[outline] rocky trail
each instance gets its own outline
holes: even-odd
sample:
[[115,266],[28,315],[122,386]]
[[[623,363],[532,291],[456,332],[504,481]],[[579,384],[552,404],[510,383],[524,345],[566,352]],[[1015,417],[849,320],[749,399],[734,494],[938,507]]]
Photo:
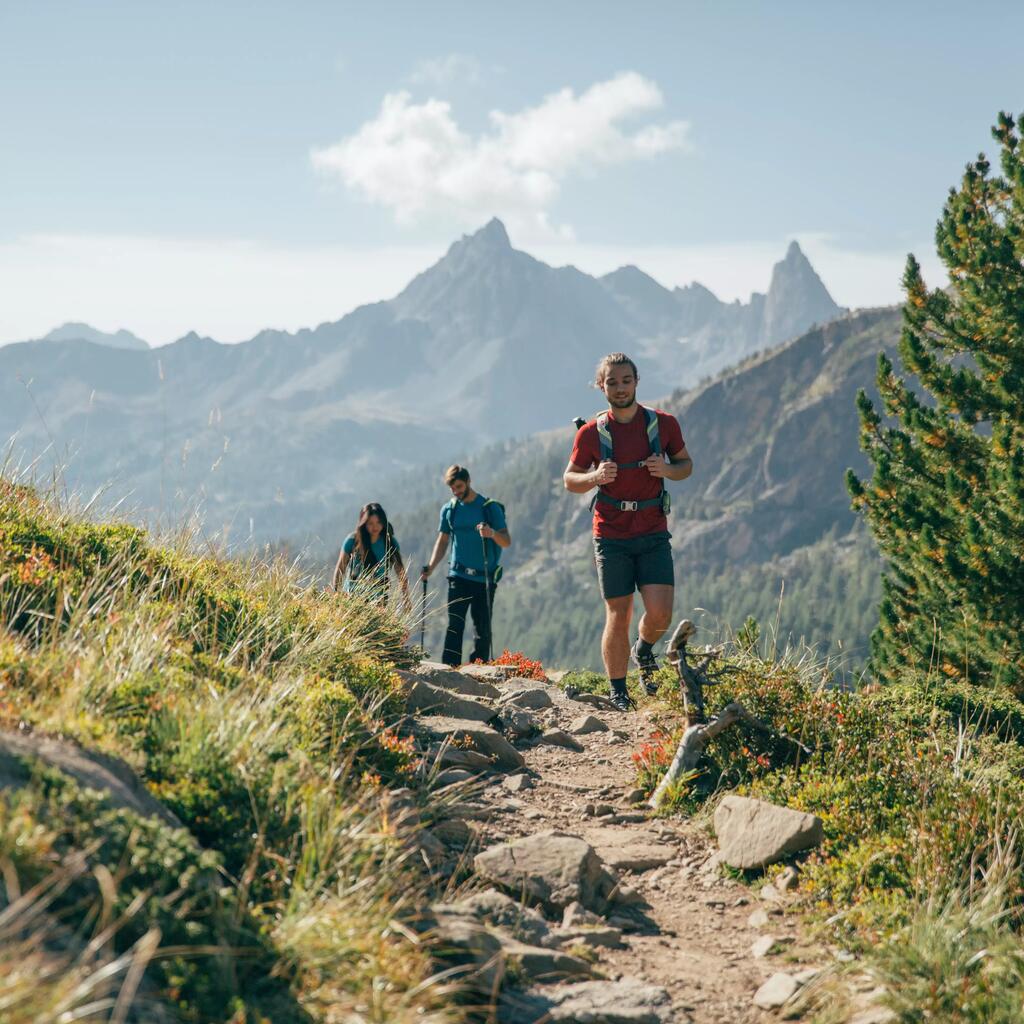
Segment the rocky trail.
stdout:
[[[788,889],[798,878],[792,869],[758,891],[723,875],[718,845],[706,828],[691,822],[653,818],[635,786],[631,752],[649,737],[654,725],[646,713],[620,714],[598,695],[580,694],[572,700],[554,683],[510,677],[505,669],[472,665],[458,672],[424,662],[414,674],[402,673],[411,705],[420,710],[415,725],[423,746],[440,768],[433,795],[444,814],[420,832],[423,858],[439,876],[461,880],[447,900],[433,906],[432,925],[476,987],[492,1021],[515,1024],[580,1021],[592,1024],[740,1024],[802,1018],[801,995],[836,962],[835,953],[806,941]],[[873,993],[857,996],[848,1021],[863,1024],[889,1019],[871,1001]],[[740,820],[744,842],[754,830],[749,820]],[[769,829],[768,842],[787,842]],[[465,790],[467,796],[451,801],[445,796]]]

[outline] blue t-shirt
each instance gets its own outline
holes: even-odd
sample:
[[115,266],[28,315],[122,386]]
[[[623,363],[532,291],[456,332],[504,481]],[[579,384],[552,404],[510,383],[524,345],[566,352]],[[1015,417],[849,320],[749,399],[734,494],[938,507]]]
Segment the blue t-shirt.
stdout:
[[[448,576],[484,582],[487,576],[492,578],[501,556],[501,549],[491,538],[483,541],[476,527],[483,521],[496,531],[506,529],[506,519],[501,505],[493,501],[485,506],[487,499],[478,493],[471,503],[449,502],[441,508],[439,531],[452,537]],[[487,553],[487,563],[485,568],[484,557],[485,545]]]
[[[352,556],[344,582],[343,589],[347,592],[351,592],[363,574],[363,566],[356,549],[356,538],[354,532],[346,538],[343,544],[343,551]],[[371,549],[376,561],[371,570],[374,582],[386,579],[390,560],[386,556],[388,552],[388,541],[383,531],[379,538],[371,544]],[[397,554],[400,549],[397,539],[391,538],[391,551]]]

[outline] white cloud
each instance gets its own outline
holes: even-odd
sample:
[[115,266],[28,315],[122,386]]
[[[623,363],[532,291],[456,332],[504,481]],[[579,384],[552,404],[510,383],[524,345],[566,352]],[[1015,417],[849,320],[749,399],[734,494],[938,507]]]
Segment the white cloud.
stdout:
[[661,109],[665,102],[657,84],[632,71],[593,85],[578,96],[568,87],[546,97],[539,105],[511,114],[492,110],[489,130],[475,137],[459,128],[449,103],[433,97],[417,104],[406,90],[385,95],[378,116],[333,145],[312,150],[311,161],[318,171],[337,178],[362,198],[391,210],[399,223],[412,223],[430,215],[442,215],[472,225],[498,214],[522,237],[567,236],[568,230],[551,231],[548,214],[565,178],[576,172],[588,172],[601,165],[649,159],[685,147],[688,125],[678,120],[627,130],[622,124]]
[[482,81],[484,69],[479,60],[470,55],[455,52],[439,57],[423,59],[417,63],[407,79],[410,84],[443,87],[459,82],[471,85],[478,85]]

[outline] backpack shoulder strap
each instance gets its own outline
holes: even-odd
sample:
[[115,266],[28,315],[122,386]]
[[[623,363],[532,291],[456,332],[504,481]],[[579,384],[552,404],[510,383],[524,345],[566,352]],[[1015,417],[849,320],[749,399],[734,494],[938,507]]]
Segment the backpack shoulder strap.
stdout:
[[457,499],[453,497],[444,507],[444,517],[450,532],[454,534],[454,511],[457,504]]
[[600,449],[600,461],[609,461],[613,460],[613,444],[610,429],[608,424],[609,416],[607,412],[603,412],[596,417],[596,426],[598,434]]
[[643,411],[646,418],[647,433],[652,455],[661,455],[662,453],[660,438],[660,430],[659,419],[657,411],[643,407]]

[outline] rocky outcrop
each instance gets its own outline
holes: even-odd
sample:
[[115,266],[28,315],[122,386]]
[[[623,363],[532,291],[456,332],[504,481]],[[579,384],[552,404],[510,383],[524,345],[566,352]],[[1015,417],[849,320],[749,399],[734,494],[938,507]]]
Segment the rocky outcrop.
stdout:
[[471,748],[468,752],[483,755],[496,767],[507,769],[522,768],[525,763],[523,756],[497,731],[475,721],[439,716],[427,716],[416,721],[413,730],[422,737],[439,741],[454,741],[455,747],[452,753],[466,753],[459,749],[460,745],[467,745]]

